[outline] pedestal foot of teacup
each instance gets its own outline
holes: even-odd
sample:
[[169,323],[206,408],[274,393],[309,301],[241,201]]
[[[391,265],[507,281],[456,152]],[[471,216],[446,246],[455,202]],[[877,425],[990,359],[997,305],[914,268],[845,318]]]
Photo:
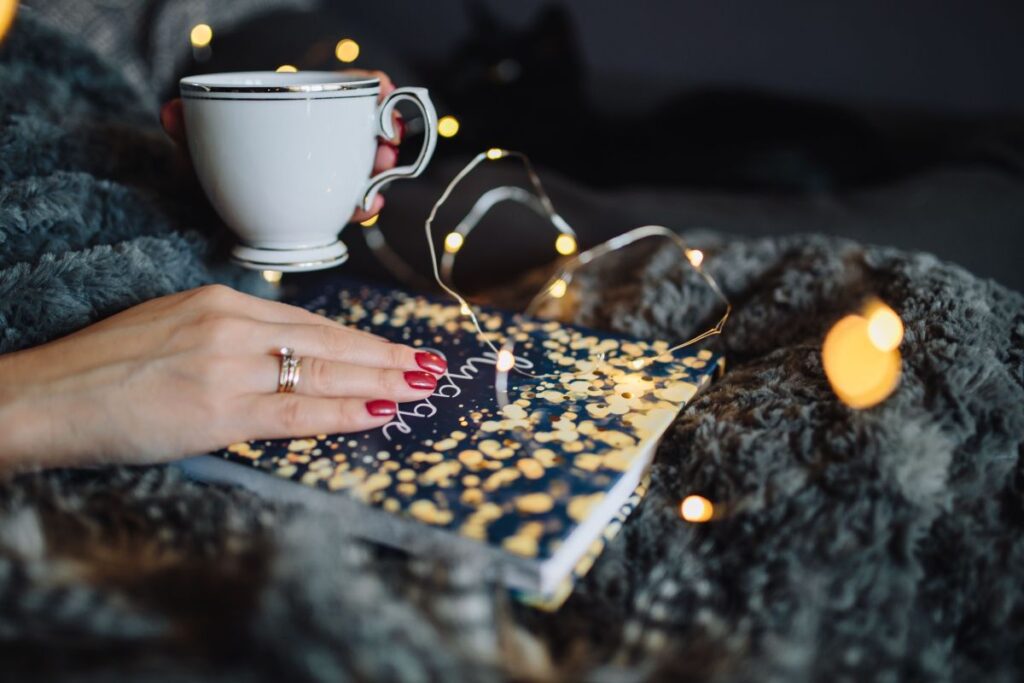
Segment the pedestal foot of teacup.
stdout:
[[289,249],[262,248],[239,244],[233,248],[231,256],[233,262],[250,269],[259,270],[271,270],[283,272],[297,272],[327,269],[344,263],[348,258],[348,248],[339,240],[330,244],[316,247]]

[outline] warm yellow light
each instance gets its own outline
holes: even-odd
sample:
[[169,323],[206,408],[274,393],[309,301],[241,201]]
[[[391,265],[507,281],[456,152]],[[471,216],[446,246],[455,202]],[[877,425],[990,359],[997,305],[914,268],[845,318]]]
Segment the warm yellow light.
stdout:
[[489,148],[486,153],[486,157],[490,160],[497,160],[503,158],[508,153],[504,150],[499,148]]
[[876,405],[889,396],[897,386],[901,370],[901,358],[897,349],[883,351],[873,343],[869,335],[868,319],[859,315],[849,315],[835,324],[829,332],[822,347],[822,362],[825,373],[834,391],[841,400],[851,407],[861,409]]
[[286,64],[279,66],[276,70],[276,72],[281,73],[295,73],[299,70],[295,66]]
[[461,314],[465,315],[469,315],[471,312],[471,308],[470,310],[469,306],[464,303],[460,305],[460,310]]
[[360,222],[360,225],[367,227],[372,227],[378,222],[380,213],[378,213],[365,220]]
[[680,506],[680,511],[683,519],[689,522],[698,523],[706,522],[712,519],[714,512],[714,505],[706,498],[699,495],[688,495],[682,502]]
[[549,294],[554,298],[562,298],[567,292],[568,283],[563,279],[559,278],[552,283],[549,288]]
[[338,60],[345,63],[350,63],[356,60],[360,53],[360,47],[358,43],[350,38],[341,39],[336,45],[335,54]]
[[0,39],[1,41],[13,22],[17,10],[18,4],[18,0],[0,0]]
[[456,253],[464,245],[464,239],[463,235],[457,232],[451,232],[446,235],[444,242],[445,250],[450,253]]
[[872,343],[881,351],[891,351],[898,348],[903,338],[904,330],[903,323],[894,310],[880,301],[870,304],[865,313],[868,321],[868,336]]
[[685,253],[688,260],[694,268],[699,268],[703,261],[704,255],[702,251],[698,249],[687,249]]
[[459,131],[460,125],[458,121],[454,116],[447,115],[440,118],[437,125],[438,134],[446,138],[454,137]]
[[502,348],[497,355],[496,364],[497,370],[501,372],[507,372],[513,368],[515,364],[515,358],[511,351]]
[[560,234],[555,242],[555,248],[558,253],[562,255],[570,255],[576,252],[577,248],[577,244],[576,240],[572,235],[564,234]]
[[262,278],[269,283],[277,283],[281,281],[282,277],[282,272],[270,270],[262,271]]
[[202,23],[192,27],[190,34],[190,40],[192,45],[197,48],[202,48],[207,46],[211,43],[213,35],[212,29],[208,24]]
[[646,361],[645,359],[636,359],[631,362],[632,369],[641,369],[645,365]]

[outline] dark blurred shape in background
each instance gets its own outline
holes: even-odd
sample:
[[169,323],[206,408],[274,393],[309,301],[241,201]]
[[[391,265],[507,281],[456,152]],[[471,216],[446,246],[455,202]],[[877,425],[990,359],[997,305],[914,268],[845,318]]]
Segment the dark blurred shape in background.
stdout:
[[[716,3],[664,0],[624,3],[564,1],[317,2],[313,0],[163,0],[74,2],[78,13],[118,10],[120,38],[101,20],[107,54],[123,61],[163,99],[175,94],[177,76],[206,71],[274,68],[285,63],[301,69],[339,69],[336,42],[346,36],[359,43],[359,56],[350,66],[388,70],[396,82],[428,86],[440,112],[457,118],[458,134],[443,140],[425,187],[393,187],[385,215],[396,225],[419,225],[440,185],[472,154],[495,145],[526,151],[554,182],[553,194],[588,243],[642,223],[660,222],[679,228],[706,226],[752,235],[814,230],[932,252],[1024,290],[1024,270],[1019,266],[1024,226],[1024,39],[1024,3],[993,0],[985,3],[862,0],[839,3],[737,1]],[[209,46],[197,50],[187,44],[190,26],[211,23],[215,35]],[[57,16],[61,2],[27,2]],[[413,261],[422,245],[415,243],[406,254]],[[513,248],[514,236],[499,235]]]

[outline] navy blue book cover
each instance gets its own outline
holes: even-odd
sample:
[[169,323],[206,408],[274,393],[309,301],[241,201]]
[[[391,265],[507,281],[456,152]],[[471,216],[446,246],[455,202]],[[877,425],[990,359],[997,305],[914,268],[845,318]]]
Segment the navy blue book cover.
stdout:
[[[516,321],[500,311],[481,310],[478,315],[487,334],[499,346],[506,334],[514,334],[516,365],[542,378],[510,372],[504,386],[496,382],[495,353],[478,339],[470,320],[457,303],[342,281],[333,284],[301,305],[339,321],[396,341],[442,352],[449,366],[432,396],[418,403],[401,404],[398,415],[382,428],[360,433],[235,444],[215,455],[303,485],[358,499],[369,507],[488,544],[519,557],[543,561],[551,556],[628,472],[636,479],[607,513],[606,523],[631,494],[653,452],[653,444],[682,408],[722,365],[721,357],[705,349],[668,356],[639,368],[638,359],[667,350],[668,343],[631,340],[548,321]],[[586,543],[600,537],[603,524]]]

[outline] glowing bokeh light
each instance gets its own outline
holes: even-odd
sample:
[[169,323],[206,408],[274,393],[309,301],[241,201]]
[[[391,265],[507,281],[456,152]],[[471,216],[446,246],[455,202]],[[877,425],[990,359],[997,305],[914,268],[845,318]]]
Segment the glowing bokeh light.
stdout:
[[276,70],[276,72],[281,73],[295,73],[299,71],[295,66],[286,64],[279,66]]
[[555,242],[555,249],[559,254],[567,256],[576,252],[577,248],[577,244],[576,240],[572,235],[564,234],[560,234]]
[[688,260],[694,268],[699,268],[704,260],[704,255],[702,251],[698,249],[687,249],[685,253]]
[[515,358],[512,352],[506,349],[501,349],[498,354],[496,360],[496,367],[499,372],[508,372],[515,366]]
[[680,507],[680,512],[683,519],[689,522],[698,523],[706,522],[712,519],[714,512],[714,505],[706,498],[699,495],[690,495],[682,500]]
[[464,239],[463,235],[457,232],[452,232],[447,234],[444,240],[444,246],[446,251],[450,253],[456,253],[464,245]]
[[447,115],[440,118],[437,125],[438,134],[446,138],[454,137],[458,132],[460,128],[459,121],[453,116]]
[[18,4],[18,0],[0,0],[0,41],[4,38],[12,23],[17,12]]
[[378,222],[380,213],[378,213],[365,220],[360,222],[360,226],[361,225],[368,228],[374,226]]
[[465,304],[464,303],[460,305],[460,311],[462,315],[469,315],[471,312],[470,307]]
[[549,294],[555,298],[562,298],[567,292],[568,283],[564,279],[560,278],[552,283],[549,288]]
[[270,270],[266,270],[261,273],[264,280],[270,283],[275,284],[280,282],[282,278],[282,272]]
[[843,402],[853,408],[862,409],[876,405],[889,396],[898,384],[901,368],[901,358],[898,350],[883,351],[873,343],[869,335],[868,319],[859,315],[848,315],[835,324],[829,332],[822,347],[822,362],[825,373],[834,391]]
[[211,26],[204,23],[195,25],[191,30],[190,35],[190,40],[193,47],[200,48],[206,47],[212,42],[213,32]]
[[507,155],[507,151],[499,148],[489,148],[486,153],[486,158],[490,160],[497,160],[502,158]]
[[345,38],[336,43],[335,54],[336,58],[343,63],[350,63],[355,61],[358,57],[360,53],[360,46],[356,41],[349,38]]
[[904,327],[900,318],[892,308],[879,301],[870,303],[865,312],[868,323],[868,336],[872,343],[881,351],[891,351],[899,347],[904,335]]

